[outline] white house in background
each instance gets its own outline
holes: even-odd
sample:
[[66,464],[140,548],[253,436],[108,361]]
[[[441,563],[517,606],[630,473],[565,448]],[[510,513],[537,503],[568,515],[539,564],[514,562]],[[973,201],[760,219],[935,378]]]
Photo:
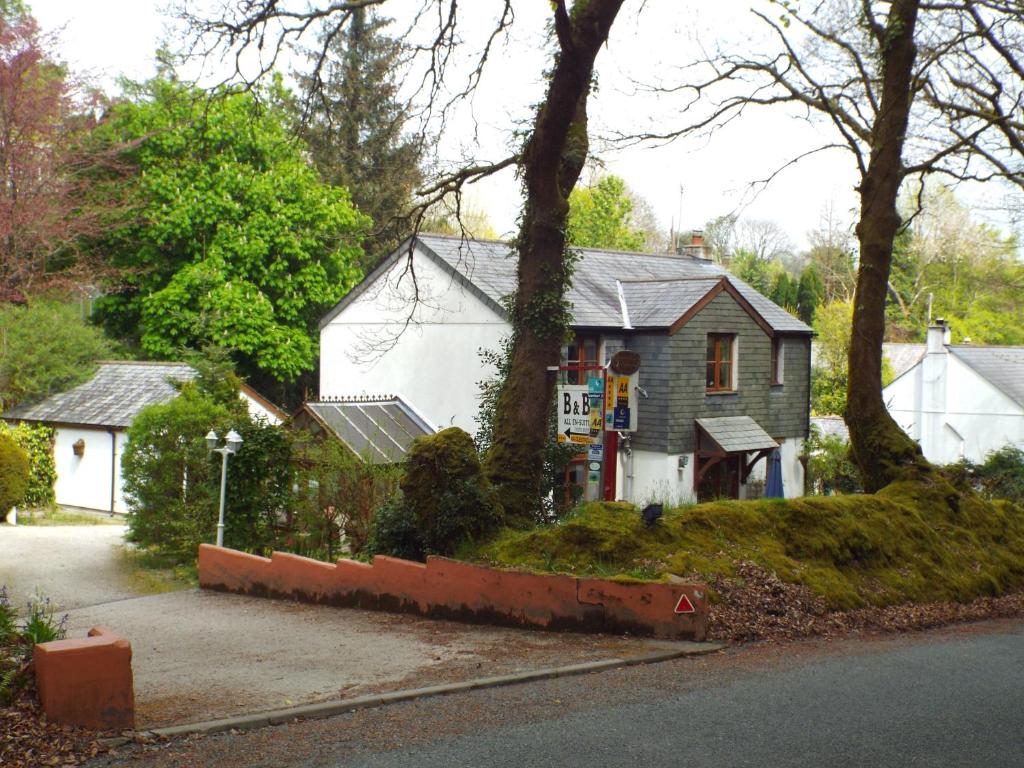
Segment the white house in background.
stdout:
[[[122,490],[121,460],[127,439],[127,430],[138,413],[147,406],[169,402],[178,394],[172,382],[192,380],[197,373],[187,364],[167,362],[112,361],[100,363],[98,371],[88,382],[35,404],[15,407],[1,416],[11,424],[22,421],[46,424],[55,429],[54,455],[56,470],[55,496],[57,504],[92,510],[123,513],[127,512]],[[281,410],[244,384],[241,394],[253,416],[262,416],[275,425],[286,417]]]
[[975,462],[983,462],[988,454],[1009,444],[1024,448],[1024,347],[987,347],[968,344],[952,345],[949,325],[940,320],[929,328],[924,349],[918,351],[917,359],[883,390],[883,398],[891,415],[910,436],[919,443],[926,458],[938,464],[952,463],[962,458]]
[[[636,432],[601,431],[600,462],[584,453],[569,466],[565,485],[581,489],[585,498],[678,501],[719,496],[746,497],[764,477],[767,453],[780,448],[786,496],[803,494],[803,468],[798,458],[808,429],[810,328],[719,266],[699,257],[699,244],[682,255],[657,255],[581,249],[568,298],[572,305],[574,336],[562,350],[561,382],[586,386],[616,352],[629,349],[640,355],[639,384],[629,396],[637,404],[638,422]],[[495,373],[480,360],[480,349],[498,351],[511,328],[502,302],[516,288],[516,256],[506,243],[423,234],[405,241],[320,321],[320,399],[396,398],[415,410],[430,427],[457,426],[471,433],[478,429],[479,383]]]

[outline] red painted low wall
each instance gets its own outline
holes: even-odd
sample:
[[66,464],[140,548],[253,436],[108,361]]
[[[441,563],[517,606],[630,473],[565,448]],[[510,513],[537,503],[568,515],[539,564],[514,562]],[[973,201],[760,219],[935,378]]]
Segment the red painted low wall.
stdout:
[[[261,596],[284,597],[310,602],[414,613],[431,617],[559,630],[622,633],[677,639],[705,640],[707,611],[706,586],[655,582],[627,583],[559,575],[541,575],[487,568],[433,556],[424,564],[380,556],[375,557],[372,565],[344,559],[332,564],[276,551],[270,559],[204,544],[199,549],[199,581],[203,588]],[[684,594],[694,608],[692,613],[674,612]]]
[[90,630],[87,638],[55,641],[36,645],[34,651],[34,663],[38,694],[44,711],[49,719],[67,725],[75,725],[97,730],[122,730],[134,728],[134,698],[131,662],[132,654],[130,642],[105,629],[97,627]]

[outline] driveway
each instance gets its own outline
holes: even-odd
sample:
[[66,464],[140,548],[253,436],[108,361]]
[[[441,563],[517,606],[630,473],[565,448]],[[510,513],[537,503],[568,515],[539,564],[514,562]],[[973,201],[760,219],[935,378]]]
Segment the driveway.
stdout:
[[623,659],[665,650],[665,643],[622,637],[546,633],[430,620],[416,617],[247,597],[191,589],[141,597],[132,587],[119,550],[123,526],[0,527],[0,581],[7,581],[16,601],[26,600],[38,586],[69,612],[69,637],[82,637],[93,626],[102,625],[126,637],[132,644],[138,728],[150,728],[183,724],[304,704],[607,659]]
[[126,526],[99,524],[94,525],[44,526],[18,526],[0,525],[0,585],[6,585],[13,604],[21,607],[37,590],[49,597],[65,610],[137,596],[139,592],[133,587],[120,553]]

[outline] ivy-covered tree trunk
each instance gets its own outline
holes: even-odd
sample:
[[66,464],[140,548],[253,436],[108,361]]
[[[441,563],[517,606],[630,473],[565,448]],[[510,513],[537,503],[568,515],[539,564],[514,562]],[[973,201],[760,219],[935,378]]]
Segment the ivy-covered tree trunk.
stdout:
[[493,444],[486,460],[487,475],[498,489],[509,522],[531,520],[539,505],[545,441],[549,439],[547,422],[557,378],[546,368],[557,365],[571,316],[565,298],[573,267],[566,246],[566,225],[569,209],[568,198],[582,170],[588,149],[586,109],[596,55],[606,40],[623,0],[578,0],[569,11],[561,0],[553,5],[558,49],[545,100],[540,106],[520,163],[526,198],[518,243],[517,289],[512,314],[514,340],[510,370],[497,404]]
[[889,415],[882,399],[881,373],[885,318],[885,302],[895,239],[901,223],[897,208],[897,198],[904,173],[903,148],[913,96],[912,76],[916,53],[914,36],[920,0],[894,0],[885,27],[871,30],[877,36],[882,58],[882,99],[872,132],[869,164],[860,188],[861,208],[857,232],[860,245],[860,263],[855,296],[849,357],[847,406],[845,416],[849,429],[854,459],[860,470],[866,492],[875,492],[896,479],[912,475],[928,466],[917,445],[900,428]]

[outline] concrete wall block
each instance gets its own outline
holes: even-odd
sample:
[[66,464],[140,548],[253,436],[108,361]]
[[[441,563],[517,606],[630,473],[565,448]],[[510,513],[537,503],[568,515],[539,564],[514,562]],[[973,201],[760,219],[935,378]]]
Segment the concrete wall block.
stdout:
[[[572,631],[619,631],[668,638],[705,639],[707,612],[703,585],[668,585],[657,583],[622,584],[608,581],[495,569],[433,556],[424,564],[382,556],[375,557],[372,565],[341,559],[336,565],[278,552],[269,559],[205,545],[200,546],[199,567],[200,585],[207,588],[265,596],[286,596],[309,601],[406,612],[457,620]],[[676,615],[672,609],[685,589],[699,609],[694,615]]]
[[34,665],[38,694],[44,711],[49,719],[59,723],[97,730],[122,730],[134,728],[134,695],[131,663],[132,653],[129,642],[108,630],[99,627],[91,629],[85,639],[68,639],[35,645]]

